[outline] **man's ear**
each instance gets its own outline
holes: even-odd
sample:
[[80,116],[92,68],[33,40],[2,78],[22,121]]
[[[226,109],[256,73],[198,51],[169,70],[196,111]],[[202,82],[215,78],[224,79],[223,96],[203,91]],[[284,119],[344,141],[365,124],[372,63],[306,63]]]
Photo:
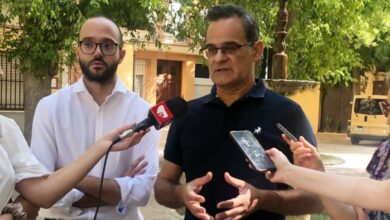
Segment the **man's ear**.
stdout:
[[73,49],[75,53],[77,60],[79,60],[79,57],[80,49],[78,45],[79,44],[74,44],[73,47]]
[[119,58],[119,63],[121,63],[126,54],[126,50],[122,48],[119,53],[120,59]]
[[260,41],[255,42],[253,46],[255,53],[255,59],[256,61],[260,60],[263,54],[264,49],[264,45],[262,41],[258,40]]

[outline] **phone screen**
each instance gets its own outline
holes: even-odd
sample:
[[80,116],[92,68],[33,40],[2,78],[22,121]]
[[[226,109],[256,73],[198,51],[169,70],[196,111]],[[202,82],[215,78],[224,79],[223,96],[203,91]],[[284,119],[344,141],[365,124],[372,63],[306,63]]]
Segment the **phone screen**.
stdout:
[[264,172],[268,170],[275,170],[275,167],[271,159],[268,157],[263,148],[256,138],[250,131],[246,130],[242,130],[238,131],[231,131],[230,134],[231,136],[234,140],[237,145],[241,150],[245,156],[256,170],[260,172]]

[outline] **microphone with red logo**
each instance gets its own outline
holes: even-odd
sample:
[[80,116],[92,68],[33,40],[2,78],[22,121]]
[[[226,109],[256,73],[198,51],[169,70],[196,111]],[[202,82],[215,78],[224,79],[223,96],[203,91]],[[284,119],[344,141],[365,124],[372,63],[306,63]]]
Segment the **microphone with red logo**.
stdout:
[[118,137],[114,142],[114,144],[138,131],[144,130],[152,126],[153,126],[158,130],[167,125],[174,119],[181,117],[187,110],[187,102],[183,98],[179,97],[175,97],[167,100],[168,101],[158,103],[150,109],[147,118],[140,122],[136,124],[131,128],[125,131],[120,135]]

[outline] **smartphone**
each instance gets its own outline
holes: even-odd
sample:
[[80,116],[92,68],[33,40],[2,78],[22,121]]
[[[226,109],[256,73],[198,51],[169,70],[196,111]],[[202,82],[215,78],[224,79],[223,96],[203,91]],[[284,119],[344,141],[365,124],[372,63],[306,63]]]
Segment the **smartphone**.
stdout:
[[276,123],[276,125],[282,132],[283,133],[291,140],[295,141],[293,142],[298,142],[298,139],[293,135],[283,126],[279,123]]
[[268,156],[263,148],[254,135],[250,131],[246,130],[241,130],[237,131],[230,131],[230,135],[241,150],[244,155],[250,163],[255,169],[256,171],[260,172],[264,172],[268,170],[274,171],[275,169],[274,163],[272,161]]

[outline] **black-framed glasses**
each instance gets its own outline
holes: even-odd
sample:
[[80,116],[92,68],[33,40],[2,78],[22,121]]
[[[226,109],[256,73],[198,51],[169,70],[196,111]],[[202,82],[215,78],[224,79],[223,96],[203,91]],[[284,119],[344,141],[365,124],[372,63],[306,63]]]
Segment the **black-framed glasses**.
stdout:
[[248,42],[250,43],[242,44],[234,43],[230,43],[226,45],[220,47],[216,47],[212,45],[207,45],[200,50],[203,54],[206,59],[214,56],[217,55],[219,49],[222,53],[228,55],[232,55],[236,53],[241,47],[247,46],[252,47],[254,44],[254,42]]
[[387,117],[390,111],[390,106],[386,101],[383,101],[379,102],[379,105],[384,116]]
[[114,55],[117,49],[118,45],[118,44],[112,41],[106,41],[101,43],[97,43],[91,40],[86,39],[86,40],[79,41],[79,46],[81,50],[82,53],[90,55],[95,53],[97,46],[99,46],[101,51],[104,55],[110,56]]

